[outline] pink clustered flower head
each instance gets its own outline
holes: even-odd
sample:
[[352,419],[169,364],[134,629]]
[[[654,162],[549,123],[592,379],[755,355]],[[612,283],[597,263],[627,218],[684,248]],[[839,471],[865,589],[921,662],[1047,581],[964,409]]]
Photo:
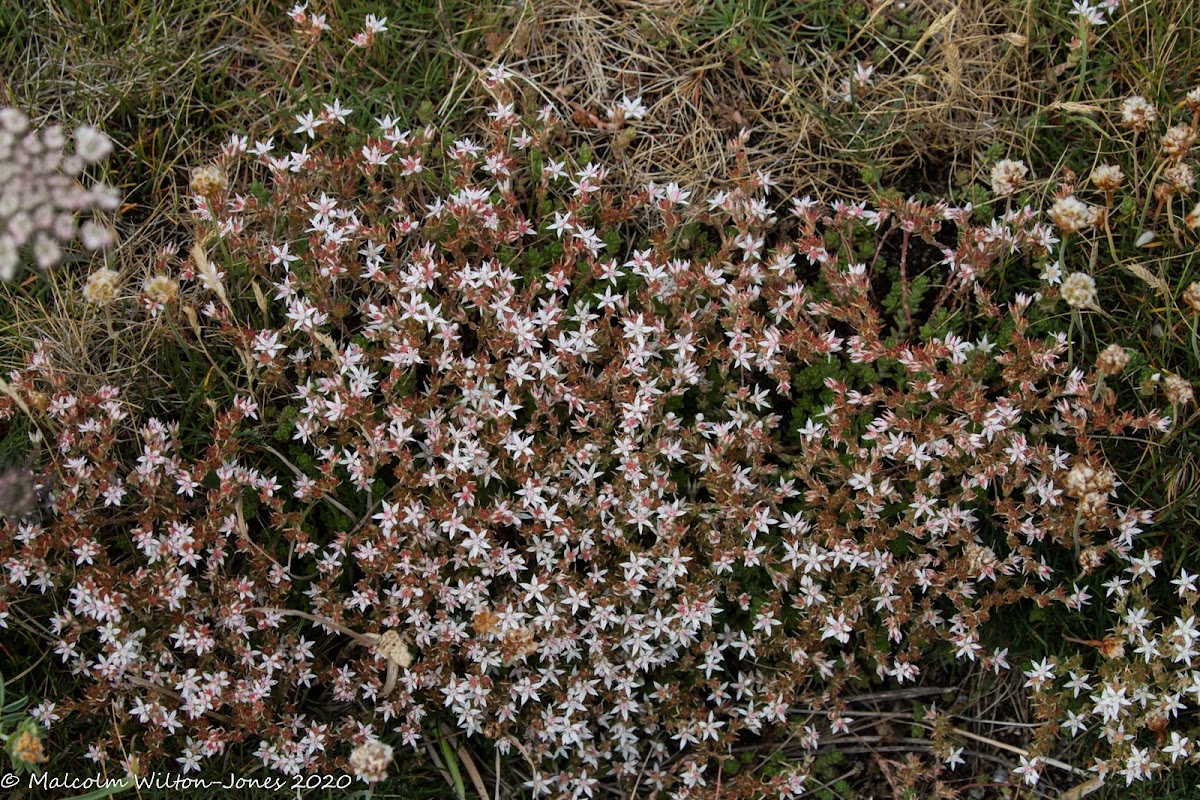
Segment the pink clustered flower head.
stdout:
[[[803,198],[776,209],[770,175],[746,169],[748,132],[734,139],[727,187],[709,198],[674,184],[617,192],[601,163],[577,163],[554,145],[555,108],[522,114],[501,71],[487,74],[495,98],[485,135],[444,142],[436,128],[406,129],[387,115],[356,131],[337,102],[302,116],[292,147],[234,138],[221,154],[229,174],[261,181],[264,191],[198,199],[195,216],[242,268],[236,276],[199,256],[179,276],[207,350],[228,352],[238,379],[210,387],[211,420],[185,437],[178,422],[147,414],[114,387],[82,388],[43,345],[9,378],[0,419],[30,407],[44,420],[55,486],[44,518],[4,519],[0,537],[0,583],[6,603],[52,594],[62,609],[46,622],[54,655],[88,690],[53,700],[61,720],[114,703],[129,734],[188,773],[248,741],[266,769],[293,776],[348,768],[366,782],[382,778],[395,748],[418,748],[443,723],[526,765],[531,796],[591,797],[603,785],[696,798],[715,785],[719,756],[737,743],[785,733],[807,752],[856,728],[846,697],[859,685],[903,686],[919,680],[931,650],[999,674],[1020,668],[1035,719],[1097,737],[1101,769],[1141,779],[1193,751],[1185,736],[1155,743],[1131,735],[1198,703],[1194,576],[1179,573],[1178,615],[1151,614],[1148,598],[1174,576],[1140,537],[1151,521],[1112,481],[1086,495],[1066,489],[1077,464],[1105,475],[1103,442],[1114,436],[1153,436],[1171,425],[1159,412],[1116,413],[1096,387],[1105,376],[1070,366],[1066,334],[1047,331],[1039,297],[995,295],[993,276],[1012,258],[1048,258],[1056,240],[1034,210],[1015,208],[981,226],[971,208],[885,197],[874,205]],[[1115,645],[1013,665],[987,623],[996,607],[1028,602],[1107,618]],[[811,783],[800,761],[790,770],[723,784],[723,797],[800,796]],[[937,288],[908,315],[963,323],[925,328],[879,302],[890,286],[920,279]],[[884,240],[922,247],[902,273],[878,244]],[[346,711],[331,721],[308,700],[317,685]],[[115,735],[89,745],[98,762],[123,751]],[[1043,756],[1031,750],[1016,774],[1036,784]],[[938,763],[962,763],[949,737],[936,741]],[[351,149],[334,133],[345,128],[359,137]]]

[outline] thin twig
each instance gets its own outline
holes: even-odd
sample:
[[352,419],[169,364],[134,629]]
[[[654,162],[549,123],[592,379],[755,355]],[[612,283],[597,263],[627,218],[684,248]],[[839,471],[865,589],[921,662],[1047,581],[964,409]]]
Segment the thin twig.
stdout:
[[[1026,757],[1030,756],[1030,751],[1026,749],[983,736],[956,727],[950,729],[951,733],[978,742]],[[1091,776],[1091,773],[1047,756],[1039,756],[1040,760],[1047,764],[1079,776]]]
[[869,702],[884,702],[894,700],[914,699],[919,697],[938,696],[951,693],[957,691],[955,687],[915,687],[908,689],[904,689],[861,695],[857,695],[844,698],[848,703]]
[[[298,477],[306,477],[304,473],[275,448],[265,443],[260,443],[261,447],[274,455]],[[346,515],[350,519],[354,519],[356,515],[343,504],[334,497],[327,494],[322,494],[321,499],[329,503]]]
[[329,619],[298,610],[267,607],[253,607],[246,609],[246,612],[257,612],[300,617],[325,626],[351,637],[358,643],[366,647],[374,647],[379,638],[372,634],[361,634]]

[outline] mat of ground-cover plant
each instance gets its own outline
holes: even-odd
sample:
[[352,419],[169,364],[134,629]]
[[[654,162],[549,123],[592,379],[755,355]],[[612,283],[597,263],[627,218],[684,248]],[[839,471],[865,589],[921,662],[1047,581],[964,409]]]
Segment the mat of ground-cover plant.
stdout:
[[[69,154],[106,164],[127,205],[100,185],[86,204],[48,195],[72,220],[5,212],[21,271],[5,299],[12,372],[6,385],[8,473],[4,621],[26,639],[3,668],[30,697],[4,718],[13,764],[46,769],[84,757],[122,775],[131,757],[172,770],[346,771],[360,785],[512,793],[739,796],[1119,791],[1180,786],[1194,753],[1190,737],[1195,449],[1191,387],[1197,361],[1191,149],[1196,121],[1177,12],[1080,4],[1046,12],[892,4],[847,8],[840,29],[746,4],[672,7],[686,24],[672,30],[630,9],[529,5],[383,20],[306,9],[239,19],[221,7],[188,10],[229,38],[184,63],[194,70],[222,55],[221,80],[278,81],[281,107],[269,132],[222,122],[203,134],[165,108],[170,127],[124,140],[86,93],[47,79],[45,55],[23,49],[18,100],[36,119],[6,118],[15,175],[41,187],[90,167],[45,159],[65,144],[44,126],[82,114]],[[388,39],[411,21],[441,42],[405,60],[433,99],[411,114],[378,79],[399,61]],[[763,105],[772,90],[815,80],[829,91],[802,91],[821,127]],[[992,106],[956,107],[955,92],[987,93],[1004,65],[1024,76]],[[170,9],[132,20],[147,43],[185,29]],[[82,52],[78,10],[39,41]],[[1121,55],[1146,47],[1162,55],[1155,75],[1125,74]],[[144,146],[184,136],[200,149],[172,164]],[[204,85],[149,70],[187,102]],[[852,144],[869,119],[886,119],[886,135]],[[943,153],[948,169],[923,169],[920,150]],[[63,677],[33,670],[50,647]],[[174,209],[161,185],[183,188]]]

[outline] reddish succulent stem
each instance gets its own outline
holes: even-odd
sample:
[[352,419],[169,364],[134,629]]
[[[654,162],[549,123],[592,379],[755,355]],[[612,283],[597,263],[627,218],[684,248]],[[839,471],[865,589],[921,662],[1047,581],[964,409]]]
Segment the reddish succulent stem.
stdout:
[[906,328],[910,333],[913,325],[911,311],[908,300],[909,298],[909,285],[907,275],[907,259],[910,237],[910,231],[904,229],[901,247],[900,267],[902,298],[902,303],[904,310],[906,321]]

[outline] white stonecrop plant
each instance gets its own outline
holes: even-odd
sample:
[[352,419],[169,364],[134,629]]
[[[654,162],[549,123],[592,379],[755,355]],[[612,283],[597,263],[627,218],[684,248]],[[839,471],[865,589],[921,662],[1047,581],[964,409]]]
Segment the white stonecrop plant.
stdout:
[[[50,423],[57,495],[45,519],[0,527],[0,590],[13,605],[49,595],[58,610],[46,621],[57,666],[81,676],[43,717],[46,723],[108,709],[185,773],[248,742],[265,767],[289,775],[347,769],[369,784],[386,776],[395,745],[419,749],[427,733],[455,727],[465,745],[485,738],[527,776],[530,795],[581,798],[618,788],[621,797],[800,797],[816,749],[864,726],[850,705],[856,692],[917,682],[936,656],[1000,673],[1021,669],[1038,727],[1014,775],[1032,784],[1066,735],[1088,735],[1098,774],[1141,778],[1195,754],[1176,717],[1200,702],[1196,577],[1181,571],[1175,581],[1141,535],[1152,516],[1129,506],[1101,445],[1115,436],[1168,430],[1164,415],[1120,413],[1096,387],[1121,361],[1116,351],[1087,373],[1067,362],[1068,342],[1032,295],[992,298],[993,276],[1016,254],[1048,258],[1057,239],[1028,206],[975,226],[972,209],[884,198],[876,205],[796,199],[788,211],[770,205],[771,176],[746,170],[747,135],[737,137],[728,190],[697,203],[677,184],[614,191],[601,164],[578,164],[554,146],[555,109],[522,118],[498,68],[484,82],[497,96],[486,137],[448,141],[434,128],[408,130],[386,117],[345,148],[346,109],[336,102],[297,117],[297,151],[235,137],[195,187],[198,242],[160,313],[181,312],[204,351],[223,354],[232,374],[210,390],[211,423],[149,420],[114,387],[76,390],[46,348],[37,348],[0,402],[0,420],[30,408]],[[1093,614],[1111,629],[1105,648],[1061,646],[1032,664],[1011,663],[994,615],[1021,602]],[[933,756],[910,760],[938,781],[964,760],[946,710],[926,714]],[[801,752],[783,769],[727,769],[732,751],[787,739]],[[89,745],[98,760],[118,754],[129,740],[103,733]],[[292,18],[314,37],[328,22],[299,6]],[[944,256],[919,265],[904,258],[916,240]],[[881,243],[890,236],[902,255],[878,261]],[[622,99],[621,116],[641,115],[641,99]],[[344,709],[333,719],[317,692]]]

